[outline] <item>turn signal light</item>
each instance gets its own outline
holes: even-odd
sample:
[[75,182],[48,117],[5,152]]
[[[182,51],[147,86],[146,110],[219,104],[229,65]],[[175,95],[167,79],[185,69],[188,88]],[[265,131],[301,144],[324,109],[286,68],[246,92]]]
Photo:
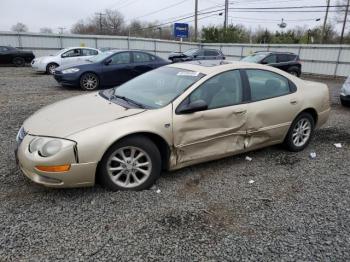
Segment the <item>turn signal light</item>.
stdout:
[[69,164],[64,164],[66,165],[49,166],[36,166],[36,169],[40,171],[49,172],[65,172],[69,170],[70,170],[71,165]]

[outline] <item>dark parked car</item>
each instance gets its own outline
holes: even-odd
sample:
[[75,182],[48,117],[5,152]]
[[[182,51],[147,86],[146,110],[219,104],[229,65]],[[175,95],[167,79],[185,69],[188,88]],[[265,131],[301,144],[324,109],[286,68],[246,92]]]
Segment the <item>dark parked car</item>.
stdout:
[[24,67],[25,63],[30,63],[35,57],[32,51],[23,51],[13,47],[9,46],[0,46],[0,64],[12,64],[18,67],[23,65]]
[[114,50],[104,52],[86,60],[79,64],[73,64],[57,67],[54,74],[54,78],[61,84],[65,86],[79,86],[85,90],[95,90],[101,87],[106,87],[117,86],[135,77],[153,69],[163,66],[170,63],[157,56],[145,52],[139,51]]
[[270,65],[271,66],[278,68],[291,74],[299,77],[301,74],[301,66],[302,68],[300,61],[299,56],[293,53],[287,52],[273,52],[262,51],[258,52],[255,52],[254,54],[247,56],[242,59],[242,61],[251,62]]
[[195,60],[216,60],[214,59],[222,60],[226,58],[220,50],[212,49],[190,49],[184,52],[174,52],[169,55],[168,59],[172,61],[173,63],[178,62],[190,61]]

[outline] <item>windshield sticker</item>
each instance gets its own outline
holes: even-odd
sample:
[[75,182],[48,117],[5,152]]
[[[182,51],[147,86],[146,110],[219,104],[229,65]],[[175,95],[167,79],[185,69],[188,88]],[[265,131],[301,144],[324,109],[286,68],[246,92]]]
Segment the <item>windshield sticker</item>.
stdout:
[[177,75],[180,76],[193,76],[195,77],[199,75],[201,73],[199,72],[188,71],[184,71],[182,72],[178,72]]
[[161,106],[163,106],[164,102],[165,101],[156,101],[155,104]]

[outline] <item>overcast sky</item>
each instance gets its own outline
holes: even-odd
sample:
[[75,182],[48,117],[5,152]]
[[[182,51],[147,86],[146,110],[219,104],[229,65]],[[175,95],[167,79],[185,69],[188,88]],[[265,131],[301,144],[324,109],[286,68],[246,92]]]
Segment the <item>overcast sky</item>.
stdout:
[[[141,17],[140,20],[166,22],[171,18],[184,15],[190,15],[194,13],[194,0],[100,0],[96,1],[92,0],[1,0],[0,17],[0,31],[9,31],[13,25],[19,22],[26,24],[31,32],[37,32],[43,27],[51,27],[55,33],[58,27],[64,27],[68,30],[80,19],[86,18],[106,9],[115,9],[121,12],[127,22],[135,18]],[[311,27],[322,24],[324,13],[283,13],[279,12],[269,13],[251,13],[238,11],[229,13],[229,22],[244,24],[244,25],[253,29],[259,26],[266,27],[272,30],[277,30],[279,21],[283,18],[289,24],[287,28],[291,28],[297,25]],[[316,5],[325,5],[327,0],[231,0],[230,7],[270,7],[293,6]],[[214,16],[199,20],[199,27],[210,24],[215,25],[223,24],[223,16],[213,15]],[[199,10],[224,4],[224,0],[198,0],[199,4]],[[160,9],[176,4],[179,4],[171,8],[149,15],[143,16]],[[331,0],[331,4],[336,4],[337,0]],[[186,22],[194,19],[190,18],[180,22]],[[313,21],[317,18],[321,18],[321,21]],[[220,5],[217,9],[222,9]],[[203,17],[208,15],[198,16]]]

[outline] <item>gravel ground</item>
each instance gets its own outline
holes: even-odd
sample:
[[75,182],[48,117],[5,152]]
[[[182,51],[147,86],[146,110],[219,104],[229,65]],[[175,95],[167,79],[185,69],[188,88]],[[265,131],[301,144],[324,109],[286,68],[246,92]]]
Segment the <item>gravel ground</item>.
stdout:
[[[1,67],[0,72],[0,144],[1,156],[0,163],[0,261],[106,261],[297,261],[350,261],[350,255],[350,110],[340,106],[337,95],[342,82],[322,79],[330,86],[332,97],[332,110],[329,122],[322,128],[316,131],[314,139],[305,151],[298,153],[290,153],[277,146],[255,151],[247,154],[254,159],[250,162],[243,155],[203,164],[164,174],[153,189],[140,192],[111,192],[99,186],[81,189],[48,189],[32,183],[21,174],[15,164],[12,151],[16,134],[24,119],[44,105],[82,93],[79,89],[60,88],[52,77],[33,73],[30,68],[13,68]],[[311,151],[317,152],[317,159],[308,159]],[[343,148],[337,149],[332,145],[338,142],[343,143]]]

